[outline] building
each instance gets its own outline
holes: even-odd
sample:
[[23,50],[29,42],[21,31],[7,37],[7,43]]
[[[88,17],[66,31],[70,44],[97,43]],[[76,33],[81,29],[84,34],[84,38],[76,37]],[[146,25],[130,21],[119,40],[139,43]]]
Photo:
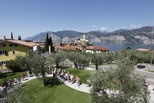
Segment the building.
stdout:
[[59,51],[57,52],[64,51],[80,51],[79,47],[73,46],[55,46],[55,51]]
[[109,49],[107,47],[103,47],[93,46],[88,46],[85,48],[85,52],[89,53],[87,52],[94,53],[98,53],[105,52],[109,52]]
[[6,61],[8,61],[12,59],[15,59],[16,57],[17,56],[26,55],[26,52],[29,50],[38,51],[40,49],[39,44],[40,43],[36,43],[31,41],[18,40],[8,39],[1,39],[0,42],[0,69],[5,68]]
[[136,50],[140,51],[149,52],[153,50],[149,49],[143,48],[139,48]]

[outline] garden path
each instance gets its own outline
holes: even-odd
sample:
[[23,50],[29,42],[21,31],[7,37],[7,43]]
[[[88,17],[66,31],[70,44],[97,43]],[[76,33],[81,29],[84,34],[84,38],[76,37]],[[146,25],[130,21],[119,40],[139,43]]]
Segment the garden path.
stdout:
[[[63,81],[63,83],[69,87],[78,91],[86,93],[90,93],[91,87],[88,87],[88,85],[83,83],[82,83],[79,87],[77,83],[72,84],[72,83],[67,81]],[[153,88],[154,90],[154,85],[149,85],[149,88],[148,88],[150,92],[150,103],[154,103],[154,92]],[[21,83],[23,83],[23,84],[29,81],[38,78],[35,76],[31,77],[26,77],[25,80],[22,80]],[[51,77],[54,75],[50,74],[46,76]]]

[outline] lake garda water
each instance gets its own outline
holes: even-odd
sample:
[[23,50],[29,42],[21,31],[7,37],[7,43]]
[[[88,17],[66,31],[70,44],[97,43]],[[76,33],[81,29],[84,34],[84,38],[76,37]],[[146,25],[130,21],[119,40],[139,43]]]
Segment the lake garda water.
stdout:
[[150,44],[151,45],[137,44],[122,44],[108,43],[93,43],[94,46],[103,46],[108,47],[110,51],[118,51],[123,50],[129,46],[129,48],[130,46],[132,50],[137,50],[135,49],[142,48],[153,49],[154,51],[154,45]]

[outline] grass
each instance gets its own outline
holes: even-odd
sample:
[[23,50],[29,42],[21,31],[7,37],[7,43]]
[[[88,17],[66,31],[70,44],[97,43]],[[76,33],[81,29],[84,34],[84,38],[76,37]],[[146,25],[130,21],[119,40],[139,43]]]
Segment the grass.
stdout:
[[92,73],[92,71],[88,70],[82,70],[69,68],[67,70],[72,74],[75,76],[79,76],[81,80],[81,82],[86,83],[87,81],[87,79],[89,79]]
[[87,79],[89,79],[93,71],[88,70],[84,70],[72,68],[61,67],[62,69],[66,69],[67,70],[72,74],[75,76],[79,76],[81,80],[81,82],[86,83],[87,81]]
[[[101,66],[116,66],[118,64],[101,64],[103,65],[98,65]],[[95,66],[95,64],[91,63],[93,64],[89,64]]]
[[148,70],[145,71],[150,72],[154,72],[154,71]]
[[28,95],[28,101],[29,99],[28,103],[90,103],[90,97],[91,99],[90,94],[80,92],[75,90],[68,87],[63,84],[57,86],[51,87],[43,87],[43,84],[41,80],[35,79],[36,80],[32,80],[26,83],[25,86],[22,87],[23,91],[23,95],[24,93],[27,97]]
[[[79,76],[81,80],[81,82],[86,83],[87,81],[87,79],[89,79],[92,73],[93,72],[89,70],[85,70],[70,68],[64,67],[60,67],[61,69],[65,69],[69,71],[69,72],[75,76]],[[27,74],[25,73],[27,72],[12,72],[8,73],[4,73],[0,74],[0,83],[1,85],[6,78],[7,80],[10,79],[17,77],[17,78],[20,77],[21,73]]]
[[26,75],[26,72],[10,72],[8,73],[1,73],[0,76],[0,84],[2,84],[5,79],[7,80],[12,79],[16,77],[17,78],[19,78],[21,74],[22,73]]

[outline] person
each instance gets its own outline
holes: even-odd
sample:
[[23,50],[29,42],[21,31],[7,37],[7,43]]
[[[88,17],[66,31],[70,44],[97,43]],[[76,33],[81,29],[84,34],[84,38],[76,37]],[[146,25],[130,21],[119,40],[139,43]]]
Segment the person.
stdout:
[[144,84],[145,87],[148,87],[149,85],[149,83],[145,81]]
[[23,73],[21,73],[20,77],[23,81],[24,80]]
[[76,82],[76,78],[74,77],[73,76],[72,84],[74,84]]
[[91,82],[88,78],[87,83],[88,83],[88,87],[91,87]]
[[3,89],[3,85],[0,85],[0,91],[3,91],[4,87]]
[[64,78],[64,80],[68,80],[68,73],[65,73]]
[[82,83],[79,79],[78,84],[79,87]]
[[81,80],[80,79],[77,75],[76,77],[76,80],[77,82]]
[[21,78],[19,76],[18,81],[18,86],[20,86],[21,82]]
[[76,76],[76,80],[78,84],[79,87],[81,84],[82,84],[80,80],[80,77]]
[[29,77],[30,76],[30,72],[28,70],[27,72],[27,76]]
[[3,86],[8,87],[8,83],[6,79],[3,81]]
[[70,76],[70,82],[73,81],[74,77],[71,73]]
[[13,86],[13,80],[11,79],[9,79],[8,84],[9,82],[9,87],[12,88]]
[[18,79],[16,77],[12,80],[14,81],[13,86],[14,86],[18,83]]

